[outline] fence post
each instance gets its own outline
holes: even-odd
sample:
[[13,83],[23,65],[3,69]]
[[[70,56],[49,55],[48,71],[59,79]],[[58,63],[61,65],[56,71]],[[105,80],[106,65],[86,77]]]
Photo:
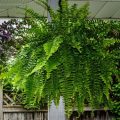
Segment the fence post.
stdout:
[[0,81],[0,120],[3,120],[3,92],[2,85],[2,81]]

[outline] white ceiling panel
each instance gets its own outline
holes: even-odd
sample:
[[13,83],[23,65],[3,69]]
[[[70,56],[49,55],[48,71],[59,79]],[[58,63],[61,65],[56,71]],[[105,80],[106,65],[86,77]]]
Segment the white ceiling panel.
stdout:
[[71,0],[68,1],[68,2],[70,6],[75,4],[80,7],[81,7],[88,2],[86,1],[79,1],[75,0],[77,1]]
[[34,0],[0,0],[0,4],[17,4],[21,3],[21,4],[33,1]]
[[[90,15],[88,16],[91,18],[104,18],[102,19],[111,18],[113,19],[120,18],[120,0],[68,0],[70,5],[77,4],[79,8],[80,7],[86,3],[87,2],[89,2],[90,5],[89,8]],[[21,7],[26,7],[26,6],[31,8],[37,12],[38,13],[42,15],[47,16],[47,11],[42,7],[38,5],[34,2],[36,0],[0,0],[0,17],[23,17],[25,16],[25,12],[18,8],[18,6]],[[52,8],[53,7],[57,6],[57,2],[55,2],[59,0],[48,0],[50,1],[54,1],[51,4]]]
[[120,9],[116,12],[117,13],[113,15],[113,18],[120,18]]
[[8,14],[9,18],[11,16],[16,16],[17,18],[17,16],[21,17],[25,17],[25,12],[21,9],[15,8],[10,9],[8,10]]
[[7,10],[5,9],[1,9],[0,7],[0,12]]
[[34,2],[31,2],[27,4],[27,7],[33,9],[34,10],[41,15],[47,16],[47,13],[46,9],[45,9],[41,6]]
[[0,11],[0,16],[3,17],[9,17],[6,10],[2,10],[4,11]]
[[20,8],[26,8],[26,7],[30,8],[34,10],[38,13],[42,15],[47,16],[47,12],[44,8],[37,4],[32,0],[0,0],[0,16],[2,17],[6,16],[4,17],[25,17],[25,11]]
[[90,1],[88,2],[87,0],[85,1],[86,0],[79,1],[75,0],[77,1],[69,1],[70,6],[71,5],[75,4],[79,7],[81,7],[87,3],[89,3],[89,9],[90,15],[88,16],[92,18],[95,17],[96,15],[101,9],[105,4],[107,2],[100,2],[100,0],[98,1]]
[[106,3],[97,14],[96,17],[97,18],[112,18],[114,15],[115,13],[116,15],[116,11],[117,13],[120,8],[120,2],[106,2]]

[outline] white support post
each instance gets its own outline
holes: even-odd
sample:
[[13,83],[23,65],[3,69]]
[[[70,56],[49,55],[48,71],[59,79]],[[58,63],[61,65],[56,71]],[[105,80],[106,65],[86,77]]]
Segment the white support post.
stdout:
[[2,82],[0,80],[0,120],[3,120],[3,95]]
[[[48,0],[48,3],[52,9],[57,10],[58,8],[58,4],[59,0]],[[48,12],[48,19],[50,22],[50,14]]]
[[65,115],[64,104],[63,99],[64,98],[60,97],[60,102],[58,107],[57,108],[52,100],[52,103],[48,111],[48,120],[65,120],[66,119]]
[[[48,120],[65,120],[66,119],[65,115],[64,104],[63,99],[61,96],[60,99],[59,105],[60,106],[56,107],[53,100],[52,103],[48,111]],[[58,8],[58,4],[59,0],[48,0],[48,3],[51,7],[52,8],[55,10],[59,9]],[[49,12],[48,14],[48,20],[50,21],[51,20],[50,17]]]

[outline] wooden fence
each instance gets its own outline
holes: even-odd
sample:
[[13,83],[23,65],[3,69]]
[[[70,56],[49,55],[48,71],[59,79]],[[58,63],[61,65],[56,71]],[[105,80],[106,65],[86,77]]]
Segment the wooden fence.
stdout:
[[[29,111],[24,109],[20,106],[3,106],[3,120],[48,120],[48,111],[46,110],[33,111]],[[73,112],[73,113],[70,118],[70,120],[112,120],[113,117],[112,116],[110,112],[108,110],[107,112],[103,111],[95,111],[93,115],[91,112],[92,111],[87,111],[79,117],[78,116],[77,112]]]
[[74,111],[70,119],[71,120],[113,120],[113,116],[110,111],[98,110],[96,110],[96,111],[92,113],[91,111],[85,111],[82,115],[78,116],[77,112]]
[[21,106],[17,106],[13,105],[15,106],[3,106],[3,120],[48,120],[48,111],[46,110],[38,110],[36,111],[23,109]]
[[[14,92],[8,91],[4,91],[2,90],[2,86],[0,86],[0,120],[48,120],[48,111],[47,109],[37,110],[30,110],[24,109],[21,105],[21,97],[20,95],[16,95]],[[15,96],[15,100],[14,98]]]
[[[24,109],[20,106],[3,106],[3,120],[48,120],[48,111],[46,110],[33,111],[31,110],[32,111],[28,110],[30,111]],[[92,111],[85,111],[84,114],[83,114],[79,117],[77,113],[78,112],[73,112],[73,113],[70,118],[69,120],[112,120],[113,117],[112,116],[110,112],[108,111],[104,112],[106,111],[101,111],[101,110],[99,111],[95,111],[93,115],[91,112]]]
[[[15,102],[13,98],[12,99],[13,94],[7,93],[5,91],[3,95],[2,88],[3,87],[0,87],[1,91],[0,89],[0,120],[48,120],[48,114],[48,110],[46,109],[38,110],[34,111],[36,110],[28,110],[24,109],[21,105],[18,105],[20,99],[18,96]],[[88,106],[87,108],[86,106],[85,111],[82,115],[78,115],[78,113],[74,111],[69,120],[112,120],[113,117],[110,111],[105,111],[102,109],[98,109],[97,111],[97,108],[93,114],[92,114],[91,110]],[[53,119],[49,119],[50,120],[55,120]],[[58,118],[61,120],[63,119]],[[58,114],[59,116],[59,113]]]

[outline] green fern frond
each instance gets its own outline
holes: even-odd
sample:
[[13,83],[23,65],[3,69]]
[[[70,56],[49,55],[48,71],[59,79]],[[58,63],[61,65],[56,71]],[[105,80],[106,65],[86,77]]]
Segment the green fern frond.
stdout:
[[108,47],[109,47],[117,43],[119,43],[120,45],[120,40],[118,39],[110,38],[112,39],[106,39],[102,42],[105,42],[103,44],[105,48]]

